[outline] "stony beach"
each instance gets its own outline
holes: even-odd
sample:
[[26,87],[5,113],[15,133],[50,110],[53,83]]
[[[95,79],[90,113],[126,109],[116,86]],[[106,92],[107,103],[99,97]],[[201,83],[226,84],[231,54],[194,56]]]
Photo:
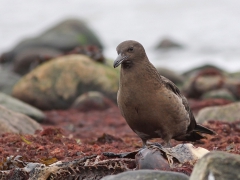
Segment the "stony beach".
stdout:
[[[166,179],[197,179],[202,180],[214,178],[219,179],[239,179],[238,169],[240,162],[240,72],[231,73],[212,65],[207,64],[180,74],[170,69],[160,67],[156,67],[159,73],[173,81],[187,98],[197,122],[215,131],[217,135],[213,136],[207,135],[205,139],[192,143],[194,147],[189,151],[196,154],[197,159],[181,161],[174,153],[169,155],[165,149],[148,147],[150,154],[158,153],[155,159],[145,154],[140,149],[142,145],[140,138],[131,130],[121,115],[116,102],[119,80],[119,70],[112,67],[113,60],[106,58],[102,51],[105,47],[93,30],[80,20],[74,19],[67,19],[45,31],[39,36],[25,39],[9,51],[2,54],[0,58],[0,168],[0,179],[65,179],[69,178],[88,179],[118,179],[125,176],[125,179],[134,178],[136,174],[146,180],[149,173],[153,178]],[[182,46],[170,39],[162,39],[159,43],[158,49],[170,50],[177,48],[181,51]],[[198,148],[204,148],[204,152],[211,151],[203,156],[194,151]],[[181,142],[172,140],[172,146],[175,147],[179,144],[187,144],[191,142]],[[154,139],[150,142],[162,143],[162,139]],[[145,158],[145,163],[138,159],[139,154]],[[106,176],[117,174],[117,176]]]

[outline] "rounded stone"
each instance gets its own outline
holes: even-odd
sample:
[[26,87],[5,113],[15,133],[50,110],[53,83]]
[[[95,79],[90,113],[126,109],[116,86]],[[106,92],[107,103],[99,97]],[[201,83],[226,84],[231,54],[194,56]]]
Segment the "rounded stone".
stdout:
[[17,98],[30,104],[41,109],[64,109],[69,108],[77,97],[82,94],[89,91],[98,91],[102,93],[107,97],[108,97],[116,102],[116,98],[118,87],[118,77],[119,73],[113,68],[105,64],[95,62],[86,56],[84,55],[67,55],[52,60],[48,62],[44,63],[32,71],[25,76],[14,86],[12,95]]

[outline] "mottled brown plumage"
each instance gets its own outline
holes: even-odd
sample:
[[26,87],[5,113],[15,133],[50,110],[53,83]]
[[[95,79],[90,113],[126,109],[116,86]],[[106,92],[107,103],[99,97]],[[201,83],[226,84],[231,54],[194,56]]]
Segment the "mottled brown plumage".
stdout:
[[202,126],[197,124],[186,99],[180,92],[176,85],[166,78],[160,75],[159,74],[154,66],[150,63],[143,47],[140,43],[131,40],[129,41],[125,41],[118,45],[117,49],[118,55],[117,59],[114,62],[114,69],[121,64],[121,68],[119,89],[117,99],[120,110],[123,116],[132,130],[142,139],[144,147],[148,139],[161,137],[167,145],[170,146],[170,139],[180,140],[195,141],[204,138],[200,133],[215,134],[214,132]]

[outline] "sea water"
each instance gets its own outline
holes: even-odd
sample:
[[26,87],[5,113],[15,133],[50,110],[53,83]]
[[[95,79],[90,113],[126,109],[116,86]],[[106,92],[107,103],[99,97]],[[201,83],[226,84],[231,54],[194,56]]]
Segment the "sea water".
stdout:
[[[78,18],[86,21],[88,25],[99,37],[105,46],[104,55],[108,58],[113,59],[117,56],[115,48],[122,41],[131,39],[136,40],[143,44],[152,63],[157,66],[162,66],[181,72],[206,63],[216,65],[228,71],[240,71],[240,0],[200,0],[133,0],[123,0],[119,1],[109,0],[70,0],[66,1],[60,0],[40,0],[36,1],[30,0],[0,0],[0,53],[9,50],[21,40],[27,37],[35,36],[39,34],[49,27],[67,18]],[[181,44],[184,48],[166,51],[157,51],[155,47],[165,36]]]

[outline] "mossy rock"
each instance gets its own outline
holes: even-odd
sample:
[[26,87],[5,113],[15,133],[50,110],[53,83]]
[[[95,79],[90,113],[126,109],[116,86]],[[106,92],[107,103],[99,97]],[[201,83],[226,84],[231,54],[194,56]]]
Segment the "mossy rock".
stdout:
[[212,120],[219,120],[223,121],[232,122],[239,120],[240,120],[240,110],[239,112],[240,107],[240,103],[238,102],[234,103],[228,104],[227,105],[219,106],[206,107],[200,110],[196,118],[197,122],[200,123],[204,123],[205,121]]
[[71,105],[76,98],[83,93],[90,91],[97,91],[101,92],[106,96],[115,101],[118,88],[118,84],[119,74],[115,69],[110,66],[100,63],[95,62],[86,56],[84,55],[66,55],[68,56],[59,57],[41,65],[25,76],[14,86],[13,92],[13,96],[41,109],[65,109],[71,106]]
[[240,168],[240,155],[237,155],[224,152],[220,152],[214,151],[216,152],[211,152],[207,154],[197,162],[197,163],[194,167],[193,171],[190,177],[190,180],[211,180],[209,179],[216,180],[235,180],[240,179],[239,166]]

